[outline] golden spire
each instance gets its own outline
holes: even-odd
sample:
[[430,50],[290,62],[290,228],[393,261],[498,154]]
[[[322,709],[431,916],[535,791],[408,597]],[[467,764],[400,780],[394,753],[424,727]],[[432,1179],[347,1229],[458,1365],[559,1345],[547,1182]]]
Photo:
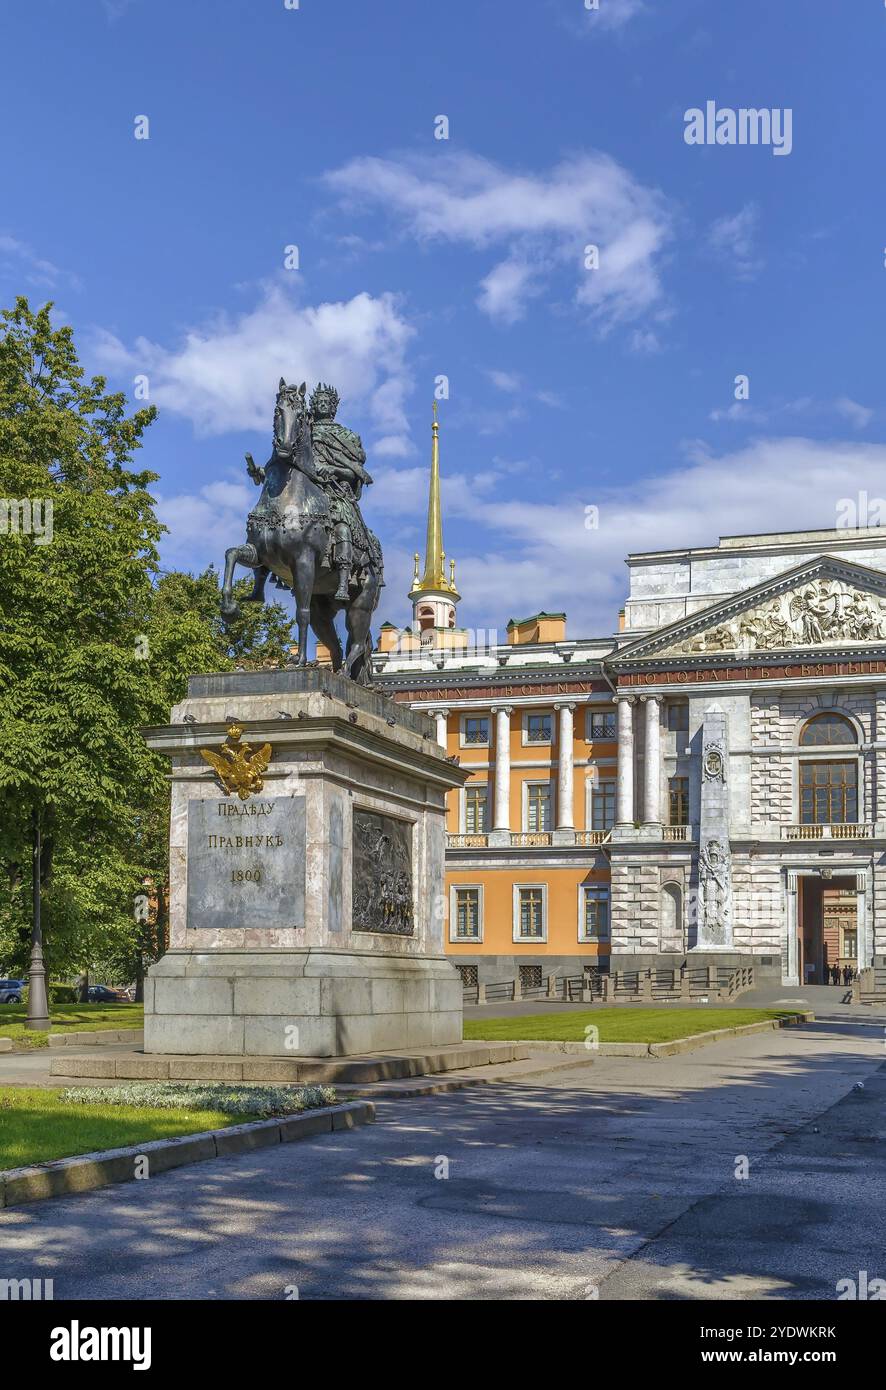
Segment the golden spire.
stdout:
[[431,591],[450,593],[457,599],[458,595],[453,582],[454,563],[450,561],[451,575],[448,581],[445,572],[445,554],[443,546],[439,458],[439,424],[437,416],[437,400],[433,404],[432,443],[432,458],[428,508],[424,572],[420,580],[415,576],[412,593]]

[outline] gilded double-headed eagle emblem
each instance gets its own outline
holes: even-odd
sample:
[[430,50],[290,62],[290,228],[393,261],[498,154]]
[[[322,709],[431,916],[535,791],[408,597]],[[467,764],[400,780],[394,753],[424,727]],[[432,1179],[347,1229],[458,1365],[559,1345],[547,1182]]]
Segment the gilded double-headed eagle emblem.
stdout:
[[217,751],[210,749],[200,749],[201,756],[214,770],[227,797],[235,793],[242,801],[263,790],[263,776],[270,762],[272,754],[271,744],[266,744],[254,752],[248,742],[242,740],[243,728],[233,723],[228,727],[226,743]]

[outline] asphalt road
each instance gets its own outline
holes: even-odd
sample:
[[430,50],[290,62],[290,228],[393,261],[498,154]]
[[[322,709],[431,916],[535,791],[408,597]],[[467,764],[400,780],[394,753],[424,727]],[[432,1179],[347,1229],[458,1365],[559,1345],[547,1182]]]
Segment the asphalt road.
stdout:
[[[0,1278],[54,1277],[56,1299],[285,1299],[297,1287],[300,1299],[835,1298],[837,1281],[866,1270],[870,1278],[886,1276],[881,1224],[886,1195],[883,1160],[884,1044],[882,1021],[856,1018],[743,1037],[661,1061],[609,1057],[534,1081],[380,1104],[375,1126],[199,1165],[100,1192],[0,1211]],[[748,1178],[735,1178],[743,1155],[748,1159]]]

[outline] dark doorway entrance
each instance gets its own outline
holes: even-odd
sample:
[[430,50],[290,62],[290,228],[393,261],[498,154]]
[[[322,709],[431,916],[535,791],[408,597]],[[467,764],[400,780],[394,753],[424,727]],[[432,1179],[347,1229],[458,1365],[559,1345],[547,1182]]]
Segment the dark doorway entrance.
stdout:
[[856,879],[848,876],[823,879],[817,876],[802,875],[799,879],[798,946],[799,976],[800,984],[830,984],[832,967],[856,964]]

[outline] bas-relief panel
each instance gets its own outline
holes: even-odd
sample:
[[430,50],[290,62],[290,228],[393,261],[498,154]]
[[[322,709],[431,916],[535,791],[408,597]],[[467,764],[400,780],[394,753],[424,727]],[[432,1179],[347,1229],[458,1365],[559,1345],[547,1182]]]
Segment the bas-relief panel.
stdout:
[[784,649],[839,643],[886,640],[886,602],[878,595],[851,587],[834,580],[818,580],[769,600],[726,621],[686,638],[682,643],[662,651],[662,655],[728,651],[743,652]]

